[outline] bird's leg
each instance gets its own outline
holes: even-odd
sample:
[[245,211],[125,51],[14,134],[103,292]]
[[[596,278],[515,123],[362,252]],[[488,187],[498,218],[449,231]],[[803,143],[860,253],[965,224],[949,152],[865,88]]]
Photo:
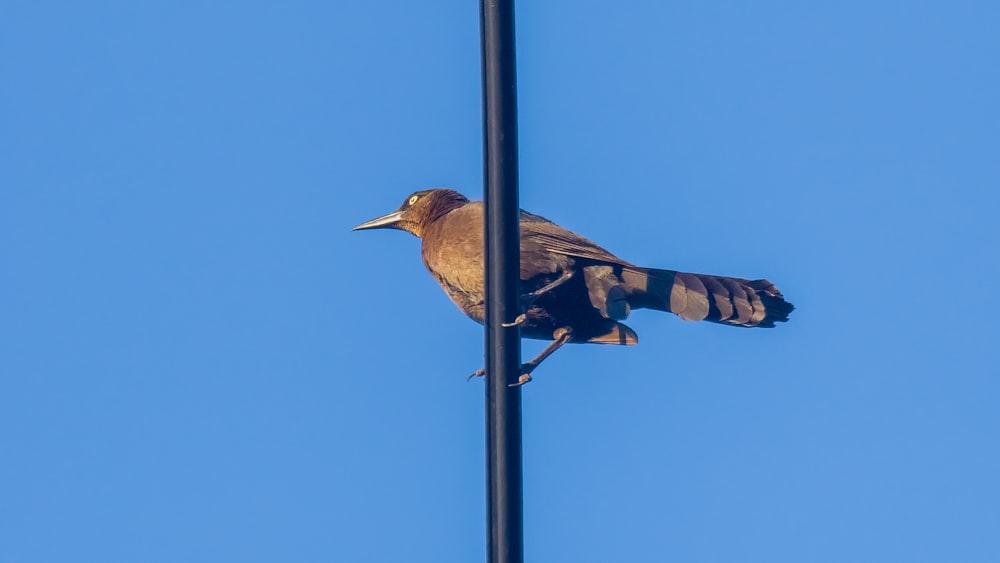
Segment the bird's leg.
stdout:
[[[521,365],[521,373],[517,383],[509,384],[510,387],[520,386],[532,380],[530,373],[545,359],[569,341],[572,335],[572,329],[568,327],[564,327],[554,330],[553,335],[554,341],[533,359]],[[480,368],[468,377],[467,382],[476,377],[484,376],[486,372],[485,368]]]
[[530,305],[535,300],[542,295],[550,291],[555,289],[568,281],[574,274],[574,270],[564,270],[562,274],[558,278],[546,285],[534,291],[522,296],[522,300],[526,305]]
[[520,386],[532,380],[530,373],[544,360],[558,349],[570,341],[572,334],[572,329],[568,327],[557,328],[553,333],[553,342],[534,358],[521,366],[521,374],[518,379],[517,383],[509,384],[510,388]]
[[[574,270],[565,270],[557,279],[534,291],[521,296],[521,308],[524,312],[530,307],[532,303],[542,295],[553,290],[568,281],[574,274]],[[507,323],[502,323],[501,326],[508,328],[522,325],[527,320],[526,313],[521,313],[513,322]]]

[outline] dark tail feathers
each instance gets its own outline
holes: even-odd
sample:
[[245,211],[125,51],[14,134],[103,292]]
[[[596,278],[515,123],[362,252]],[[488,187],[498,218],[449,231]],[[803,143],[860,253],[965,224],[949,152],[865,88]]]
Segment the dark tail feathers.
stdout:
[[776,322],[786,322],[794,306],[785,300],[776,286],[766,279],[755,280],[645,268],[629,268],[624,271],[622,277],[628,287],[629,301],[633,308],[643,307],[675,313],[683,319],[697,321],[702,320],[737,326],[773,328]]

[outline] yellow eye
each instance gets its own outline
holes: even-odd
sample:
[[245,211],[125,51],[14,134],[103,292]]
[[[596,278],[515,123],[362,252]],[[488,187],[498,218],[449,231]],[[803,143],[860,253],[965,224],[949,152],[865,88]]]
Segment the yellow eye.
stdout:
[[413,205],[419,198],[419,196],[415,195],[414,195],[410,197],[408,201],[408,205]]

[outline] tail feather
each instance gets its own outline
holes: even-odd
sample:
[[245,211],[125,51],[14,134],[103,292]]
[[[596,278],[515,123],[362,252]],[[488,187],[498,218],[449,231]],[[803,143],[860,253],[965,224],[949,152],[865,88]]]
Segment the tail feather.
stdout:
[[589,337],[584,341],[592,343],[625,345],[634,345],[638,343],[638,337],[634,330],[627,326],[619,322],[611,321],[607,328],[606,332]]
[[744,327],[773,327],[776,322],[786,322],[794,306],[785,300],[776,286],[768,280],[755,280],[645,268],[630,268],[623,271],[622,278],[628,287],[629,300],[633,308],[645,307],[674,313],[686,320],[698,321],[702,320]]

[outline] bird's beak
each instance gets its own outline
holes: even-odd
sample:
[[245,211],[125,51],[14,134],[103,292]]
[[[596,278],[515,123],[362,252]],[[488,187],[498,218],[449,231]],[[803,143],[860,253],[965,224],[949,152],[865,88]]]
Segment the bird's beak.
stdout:
[[386,215],[368,221],[357,226],[352,229],[353,231],[370,229],[385,228],[399,228],[399,222],[402,217],[402,212],[397,210]]

